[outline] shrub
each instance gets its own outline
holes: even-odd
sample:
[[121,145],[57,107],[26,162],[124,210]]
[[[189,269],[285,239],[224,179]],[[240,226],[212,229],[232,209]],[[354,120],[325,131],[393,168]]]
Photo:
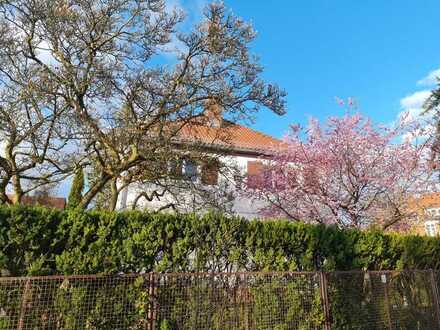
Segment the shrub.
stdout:
[[62,211],[36,207],[14,207],[0,207],[0,267],[3,273],[15,276],[58,274],[105,274],[147,271],[168,272],[263,270],[280,271],[295,271],[368,269],[372,270],[389,269],[439,269],[440,255],[440,239],[407,235],[389,234],[376,230],[369,231],[343,230],[334,226],[314,225],[280,220],[274,221],[248,221],[241,218],[224,216],[220,214],[208,214],[203,216],[187,215],[157,214],[137,212],[116,212],[67,210]]

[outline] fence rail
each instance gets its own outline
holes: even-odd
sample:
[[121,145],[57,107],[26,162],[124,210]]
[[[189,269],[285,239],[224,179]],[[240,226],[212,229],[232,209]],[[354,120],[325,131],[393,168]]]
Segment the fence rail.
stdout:
[[238,273],[187,273],[165,274],[154,273],[113,276],[52,276],[44,277],[0,278],[0,329],[113,329],[158,329],[162,330],[183,329],[278,330],[296,329],[300,330],[313,329],[440,329],[439,274],[431,270],[412,271],[328,272]]

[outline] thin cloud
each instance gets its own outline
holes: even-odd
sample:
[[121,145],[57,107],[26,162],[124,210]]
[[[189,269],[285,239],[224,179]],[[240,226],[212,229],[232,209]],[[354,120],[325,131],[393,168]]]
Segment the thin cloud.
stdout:
[[398,120],[401,121],[412,122],[416,121],[425,126],[430,122],[431,116],[424,113],[423,105],[428,98],[431,94],[431,90],[421,90],[406,96],[400,100],[401,110],[398,115]]
[[425,88],[414,92],[403,97],[400,101],[401,110],[398,114],[395,122],[415,123],[419,128],[413,133],[402,138],[414,141],[418,138],[425,139],[430,137],[435,132],[435,128],[433,124],[433,114],[424,112],[424,105],[426,101],[432,94],[430,87],[436,85],[437,79],[440,75],[440,68],[430,72],[423,78],[416,83],[420,86],[425,86]]
[[404,109],[422,108],[424,103],[428,99],[431,94],[431,90],[420,90],[422,91],[418,91],[406,96],[400,100],[401,107]]
[[413,123],[417,123],[419,127],[414,131],[403,136],[404,141],[405,140],[411,141],[415,142],[418,138],[425,139],[432,135],[435,130],[432,124],[432,115],[424,113],[423,106],[425,102],[431,95],[431,90],[420,90],[408,95],[404,97],[400,100],[401,110],[398,115],[397,122]]
[[427,73],[429,74],[417,82],[418,85],[427,86],[432,86],[437,84],[440,76],[440,68],[439,68]]

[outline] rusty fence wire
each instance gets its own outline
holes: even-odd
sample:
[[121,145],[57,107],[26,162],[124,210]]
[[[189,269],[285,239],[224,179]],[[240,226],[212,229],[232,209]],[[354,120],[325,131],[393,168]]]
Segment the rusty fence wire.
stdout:
[[440,329],[440,320],[438,288],[440,277],[436,271],[425,271],[317,272],[257,273],[190,273],[160,274],[156,273],[110,276],[61,276],[10,278],[0,278],[0,329],[113,329],[143,329],[147,330],[200,329],[260,330],[319,329]]

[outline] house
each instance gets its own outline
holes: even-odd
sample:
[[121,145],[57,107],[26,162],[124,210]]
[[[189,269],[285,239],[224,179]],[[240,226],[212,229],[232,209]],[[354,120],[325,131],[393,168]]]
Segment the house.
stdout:
[[419,197],[411,199],[409,203],[409,207],[413,210],[416,216],[416,223],[414,227],[414,231],[419,234],[423,235],[434,236],[439,236],[440,232],[440,193],[437,192],[423,194]]
[[[40,194],[42,195],[27,196],[23,196],[21,200],[21,205],[35,205],[42,206],[50,208],[54,208],[63,210],[66,206],[66,199],[61,197],[59,197],[49,196],[45,194]],[[8,198],[12,199],[12,195],[8,195]]]
[[[145,208],[156,210],[162,210],[173,204],[173,200],[179,198],[184,207],[179,206],[179,211],[190,212],[204,211],[213,208],[220,208],[225,211],[248,218],[254,218],[259,216],[258,210],[263,206],[263,202],[247,197],[240,192],[248,183],[246,178],[250,176],[256,176],[261,172],[264,162],[272,158],[279,148],[283,145],[282,141],[242,125],[234,123],[223,118],[219,107],[211,104],[205,112],[204,120],[197,121],[183,127],[176,142],[176,146],[195,146],[207,153],[201,157],[206,160],[213,158],[214,162],[199,163],[186,159],[170,164],[168,169],[163,169],[172,172],[180,178],[181,182],[186,181],[181,190],[177,189],[172,192],[162,192],[155,194],[151,194],[152,191],[158,188],[156,184],[132,184],[123,190],[118,201],[118,209]],[[150,191],[150,197],[139,199],[141,195],[147,196]],[[198,209],[195,204],[199,205]]]

